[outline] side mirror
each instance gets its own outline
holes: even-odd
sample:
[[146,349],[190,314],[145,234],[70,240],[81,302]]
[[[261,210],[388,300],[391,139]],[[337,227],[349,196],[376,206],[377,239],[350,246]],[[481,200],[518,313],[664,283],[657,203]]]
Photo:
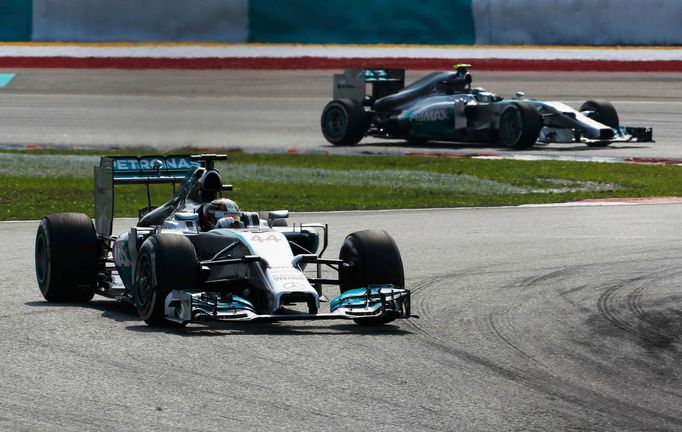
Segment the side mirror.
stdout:
[[268,212],[268,219],[274,220],[277,219],[285,219],[289,217],[289,211],[287,210],[275,210],[277,211],[272,211]]
[[268,212],[268,217],[267,222],[269,227],[284,227],[288,225],[286,220],[289,215],[289,210],[278,210],[276,211],[272,211]]

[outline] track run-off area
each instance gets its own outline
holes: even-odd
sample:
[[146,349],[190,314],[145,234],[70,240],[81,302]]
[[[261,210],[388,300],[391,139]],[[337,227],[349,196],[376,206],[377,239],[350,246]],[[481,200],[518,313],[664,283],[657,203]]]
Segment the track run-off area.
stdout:
[[[404,261],[407,288],[412,289],[415,318],[378,328],[363,328],[347,322],[293,322],[276,324],[189,326],[179,331],[147,328],[131,307],[98,297],[87,305],[47,304],[39,293],[33,268],[36,221],[0,222],[0,277],[4,294],[0,307],[2,378],[0,382],[0,430],[24,431],[223,430],[271,430],[486,431],[682,431],[682,296],[681,245],[682,204],[559,206],[312,213],[292,214],[291,222],[322,222],[330,225],[329,257],[336,257],[345,234],[364,229],[386,229],[396,240]],[[77,147],[146,146],[161,150],[184,146],[225,150],[398,153],[476,154],[549,158],[608,159],[647,158],[681,160],[682,73],[674,71],[642,72],[512,71],[478,70],[473,59],[474,84],[509,98],[518,90],[539,99],[564,101],[575,108],[588,99],[612,99],[624,125],[654,127],[655,143],[622,143],[603,148],[554,144],[521,152],[481,145],[443,144],[422,148],[371,139],[351,148],[332,147],[320,136],[319,119],[322,108],[332,97],[331,69],[291,70],[88,69],[0,66],[0,74],[16,74],[0,91],[0,145],[12,148],[51,146]],[[115,234],[130,227],[135,219],[116,220]],[[408,71],[408,83],[427,72]]]

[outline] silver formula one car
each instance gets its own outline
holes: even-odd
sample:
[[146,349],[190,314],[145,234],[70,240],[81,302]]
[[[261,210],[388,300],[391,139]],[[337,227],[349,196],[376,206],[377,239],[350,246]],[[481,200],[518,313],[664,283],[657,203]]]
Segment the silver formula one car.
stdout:
[[[334,76],[334,99],[326,105],[321,116],[321,129],[326,140],[335,145],[354,145],[366,136],[381,138],[406,140],[414,144],[424,144],[430,141],[497,143],[516,149],[527,149],[538,143],[582,143],[593,147],[605,146],[615,142],[652,142],[652,128],[621,127],[616,109],[608,101],[588,100],[577,110],[561,102],[549,102],[526,98],[522,91],[509,101],[482,88],[471,88],[472,76],[468,71],[469,65],[461,64],[454,71],[434,72],[405,87],[405,73],[404,69],[348,69]],[[367,95],[367,87],[371,87],[371,92]]]
[[[36,275],[41,293],[49,302],[87,302],[96,294],[132,303],[145,323],[154,326],[182,325],[197,321],[273,321],[319,319],[351,319],[360,324],[384,324],[398,318],[410,318],[410,291],[404,288],[403,264],[396,244],[386,232],[378,230],[358,231],[347,236],[336,259],[322,257],[328,245],[328,226],[316,223],[287,226],[288,210],[272,211],[266,214],[240,211],[234,202],[220,196],[232,187],[223,184],[220,174],[214,167],[214,161],[225,159],[225,155],[199,155],[195,156],[102,157],[100,166],[95,167],[95,223],[86,214],[70,213],[51,214],[42,219],[37,232],[35,248]],[[114,185],[146,184],[150,206],[142,210],[137,225],[117,236],[112,236]],[[159,207],[152,209],[149,197],[149,184],[167,183],[180,186],[172,199]],[[328,311],[321,311],[321,304],[327,300],[321,291],[324,284],[339,285],[341,294],[328,302]],[[338,278],[323,278],[323,267],[331,268]]]

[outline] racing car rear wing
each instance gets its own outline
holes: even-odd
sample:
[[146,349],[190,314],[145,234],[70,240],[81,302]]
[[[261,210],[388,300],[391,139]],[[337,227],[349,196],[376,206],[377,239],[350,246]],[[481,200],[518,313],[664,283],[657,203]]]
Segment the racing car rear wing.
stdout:
[[189,156],[119,156],[113,157],[105,156],[100,159],[100,165],[94,167],[95,189],[94,193],[95,209],[95,227],[98,234],[106,236],[111,236],[114,210],[114,185],[121,184],[125,185],[138,184],[143,184],[147,186],[147,197],[151,207],[149,184],[172,184],[181,183],[194,167],[200,166],[200,161],[196,160]]
[[396,93],[404,87],[405,77],[405,70],[393,68],[370,68],[366,69],[345,69],[343,74],[335,74],[333,80],[333,99],[340,99],[348,98],[362,103],[365,100],[367,83],[371,84],[372,88],[371,95],[372,100],[377,100],[385,96]]

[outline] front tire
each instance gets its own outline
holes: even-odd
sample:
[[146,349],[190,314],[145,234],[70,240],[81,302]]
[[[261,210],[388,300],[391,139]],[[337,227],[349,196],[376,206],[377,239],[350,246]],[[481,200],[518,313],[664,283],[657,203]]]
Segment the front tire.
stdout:
[[79,213],[58,213],[45,216],[41,221],[36,234],[35,253],[35,261],[36,275],[40,291],[47,302],[64,302],[83,303],[92,300],[97,283],[97,272],[98,244],[96,231],[89,216]]
[[588,117],[607,126],[615,129],[619,129],[619,117],[615,108],[610,102],[601,100],[589,100],[581,105],[580,110],[582,112],[589,111]]
[[[382,230],[366,230],[352,233],[347,236],[341,248],[339,258],[345,263],[340,266],[339,272],[340,288],[341,293],[357,288],[366,287],[372,284],[390,284],[401,288],[405,287],[403,265],[400,253],[395,242],[389,234]],[[389,316],[375,319],[367,319],[355,320],[356,323],[364,325],[380,325],[392,321],[394,317]]]
[[181,235],[161,233],[148,238],[141,246],[136,265],[134,290],[133,294],[135,306],[140,317],[150,326],[163,327],[179,326],[183,324],[170,321],[165,319],[165,301],[168,294],[174,290],[191,290],[197,288],[198,276],[198,261],[195,250],[190,240]]
[[328,103],[323,110],[321,117],[321,126],[322,132],[326,140],[335,145],[355,145],[363,138],[369,127],[369,123],[366,112],[361,103],[350,99],[338,99]]
[[[619,129],[620,126],[619,121],[619,117],[615,108],[610,102],[602,100],[589,100],[581,105],[580,110],[582,112],[589,111],[588,117],[594,120],[614,129]],[[596,141],[596,142],[587,142],[588,147],[607,147],[611,142],[602,142]]]
[[500,118],[499,133],[500,141],[509,148],[518,149],[527,149],[532,147],[537,141],[542,125],[542,119],[532,105],[526,102],[516,102],[506,107],[503,111]]

